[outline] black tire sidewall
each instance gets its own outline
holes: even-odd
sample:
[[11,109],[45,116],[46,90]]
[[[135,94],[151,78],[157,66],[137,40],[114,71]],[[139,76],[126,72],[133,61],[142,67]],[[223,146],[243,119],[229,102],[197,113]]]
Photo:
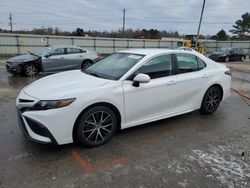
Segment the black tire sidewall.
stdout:
[[215,112],[218,108],[220,104],[219,102],[218,106],[212,111],[209,111],[206,106],[205,104],[206,100],[206,99],[208,95],[211,91],[212,90],[216,89],[220,94],[220,97],[222,97],[222,94],[219,88],[215,86],[213,86],[209,88],[206,92],[203,98],[202,103],[200,110],[203,114],[210,114]]
[[[88,110],[84,113],[82,114],[77,123],[77,138],[78,142],[79,142],[83,145],[87,147],[96,147],[102,145],[106,143],[111,139],[115,132],[117,127],[117,118],[114,112],[109,107],[103,106],[97,106]],[[98,111],[104,111],[110,114],[113,121],[113,127],[111,132],[108,137],[104,141],[100,143],[96,143],[90,142],[86,139],[82,133],[82,126],[84,125],[84,121],[93,113]]]

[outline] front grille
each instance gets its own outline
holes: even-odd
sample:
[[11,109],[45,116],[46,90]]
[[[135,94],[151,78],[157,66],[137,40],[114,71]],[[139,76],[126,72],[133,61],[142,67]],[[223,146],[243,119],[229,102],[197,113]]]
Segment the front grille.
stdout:
[[33,120],[29,118],[24,117],[26,118],[25,119],[27,123],[33,132],[41,136],[46,136],[46,134],[44,130],[38,123]]

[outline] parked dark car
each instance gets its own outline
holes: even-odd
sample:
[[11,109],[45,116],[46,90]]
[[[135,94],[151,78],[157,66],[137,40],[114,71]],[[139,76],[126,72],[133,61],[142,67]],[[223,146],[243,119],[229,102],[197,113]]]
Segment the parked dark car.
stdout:
[[98,54],[94,51],[83,49],[79,47],[73,46],[62,46],[56,45],[58,46],[51,46],[43,48],[34,53],[29,52],[29,54],[21,55],[8,59],[6,63],[6,68],[9,73],[14,74],[22,73],[28,76],[36,76],[40,72],[55,72],[76,69],[81,69],[85,68],[94,63],[97,58],[98,60]]
[[238,60],[244,61],[246,58],[246,53],[244,53],[244,51],[240,48],[220,48],[218,51],[211,53],[208,57],[213,60],[219,62],[224,62],[222,61],[226,62]]

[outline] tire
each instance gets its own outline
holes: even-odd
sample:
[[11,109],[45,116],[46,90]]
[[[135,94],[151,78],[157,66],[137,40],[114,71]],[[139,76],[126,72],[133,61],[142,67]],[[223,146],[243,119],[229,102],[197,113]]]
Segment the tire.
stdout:
[[93,61],[89,60],[85,60],[82,62],[81,69],[85,69],[93,64]]
[[25,64],[23,68],[23,72],[26,76],[30,77],[37,76],[39,74],[39,70],[37,66],[35,64],[29,63],[27,64]]
[[220,103],[222,98],[222,94],[220,90],[217,86],[211,86],[206,92],[203,98],[200,110],[203,114],[209,114],[214,113],[217,109]]
[[225,62],[229,62],[230,60],[231,59],[227,56],[226,55]]
[[77,124],[76,123],[77,129],[77,141],[83,145],[87,147],[96,147],[104,144],[110,140],[110,139],[114,134],[116,130],[117,126],[117,119],[115,113],[109,108],[105,106],[96,106],[86,111],[80,118]]

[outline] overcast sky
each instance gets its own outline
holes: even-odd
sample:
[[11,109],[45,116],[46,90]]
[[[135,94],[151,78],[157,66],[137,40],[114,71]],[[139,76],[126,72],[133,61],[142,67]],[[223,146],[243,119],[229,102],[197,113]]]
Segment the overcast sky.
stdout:
[[[140,29],[144,28],[148,29],[152,28],[162,30],[173,31],[177,30],[180,34],[191,34],[196,33],[203,0],[93,0],[89,1],[85,0],[0,0],[0,28],[9,29],[8,22],[9,13],[13,13],[13,29],[27,29],[38,28],[42,26],[46,27],[50,26],[54,27],[58,27],[62,30],[73,31],[76,27],[80,27],[86,30],[116,30],[122,28],[122,9],[126,8],[126,28]],[[201,31],[202,34],[214,34],[223,28],[228,32],[236,20],[244,13],[250,10],[250,0],[206,0],[206,3]]]

